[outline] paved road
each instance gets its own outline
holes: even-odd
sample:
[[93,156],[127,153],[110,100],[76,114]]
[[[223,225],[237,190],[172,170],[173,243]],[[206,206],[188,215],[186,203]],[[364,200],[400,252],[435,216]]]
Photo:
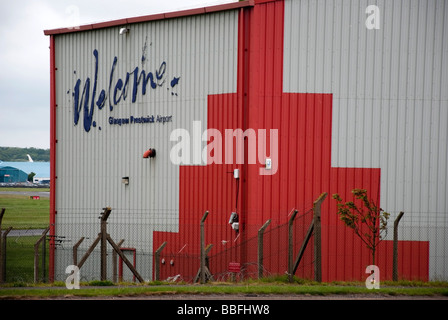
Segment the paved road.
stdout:
[[[32,236],[41,236],[42,234],[45,230],[43,229],[12,229],[7,235],[7,237],[13,237]],[[3,229],[2,232],[4,231]]]
[[[6,299],[30,299],[34,300],[38,299],[47,300],[47,299],[54,300],[174,300],[213,300],[217,301],[224,300],[238,301],[247,300],[268,300],[272,301],[279,300],[409,300],[413,301],[420,300],[442,300],[447,301],[448,297],[440,295],[426,296],[395,295],[381,294],[339,294],[321,295],[299,294],[180,294],[167,292],[153,293],[146,294],[105,296],[85,295],[79,295],[63,293],[56,294],[53,296],[29,296],[17,294],[10,296],[6,295]],[[0,289],[6,292],[9,290],[13,290],[17,292],[21,289],[25,291],[42,290],[52,291],[50,289],[67,289],[64,287],[5,287]],[[104,289],[104,287],[96,287],[92,286],[81,289],[89,288],[93,290],[98,289]],[[0,296],[0,300],[5,297]]]
[[29,196],[35,196],[46,197],[50,197],[50,193],[49,192],[41,191],[0,191],[0,194],[20,195]]
[[97,297],[89,296],[83,296],[67,295],[55,297],[51,297],[50,299],[57,299],[92,300],[197,300],[217,300],[215,301],[224,300],[238,301],[245,300],[268,300],[272,301],[279,300],[448,300],[448,297],[444,296],[419,296],[399,295],[361,294],[339,294],[325,295],[283,294],[197,294],[170,294],[151,294],[131,295],[127,296],[123,295],[117,296],[101,296]]

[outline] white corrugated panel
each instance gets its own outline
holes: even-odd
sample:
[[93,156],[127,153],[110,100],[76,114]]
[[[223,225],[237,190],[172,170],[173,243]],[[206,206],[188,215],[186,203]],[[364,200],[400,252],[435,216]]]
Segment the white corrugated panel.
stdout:
[[[430,240],[430,278],[446,277],[448,273],[448,241],[446,232],[448,227],[448,130],[448,3],[443,0],[362,1],[338,0],[285,0],[285,25],[284,92],[333,93],[332,160],[332,167],[352,167],[381,168],[381,207],[395,214],[404,210],[405,215],[402,221],[403,229],[400,233],[402,240]],[[367,29],[366,21],[372,13],[365,11],[369,5],[376,5],[379,10],[379,29]]]
[[[207,94],[236,92],[238,24],[238,10],[232,10],[215,13],[139,23],[128,25],[129,34],[119,35],[120,26],[55,36],[57,117],[56,124],[56,180],[56,235],[68,241],[64,246],[66,250],[56,249],[56,279],[65,278],[65,267],[71,263],[72,252],[71,248],[82,236],[86,237],[79,250],[79,259],[97,236],[100,230],[99,215],[104,207],[109,206],[113,209],[108,222],[108,231],[116,242],[125,238],[124,247],[135,247],[138,253],[152,252],[152,231],[177,231],[179,206],[179,167],[169,160],[170,151],[174,143],[170,143],[170,133],[177,128],[184,128],[192,132],[192,123],[196,120],[201,121],[201,134],[207,127]],[[90,80],[89,98],[88,111],[93,106],[92,122],[88,126],[84,112],[84,105],[80,106],[79,121],[75,125],[75,87],[77,80],[81,81],[78,94],[80,103],[87,77]],[[152,277],[152,255],[137,259],[137,268],[146,280]],[[130,119],[131,115],[136,118],[155,116],[155,123],[109,124],[110,119]],[[133,102],[134,76],[141,76],[144,69],[147,78],[150,71],[155,85],[152,89],[150,77],[143,96],[143,80],[137,85],[135,98]],[[99,266],[86,264],[80,275],[87,277],[98,278]],[[94,49],[98,54],[98,72],[95,101],[91,104],[95,79],[95,62]],[[157,155],[152,159],[143,159],[143,153],[149,148],[155,148]],[[102,109],[96,104],[104,88],[105,98]],[[157,123],[157,116],[171,117],[171,122]],[[122,177],[129,177],[129,185],[122,184]],[[122,84],[117,86],[121,78]],[[127,74],[129,81],[126,86]]]

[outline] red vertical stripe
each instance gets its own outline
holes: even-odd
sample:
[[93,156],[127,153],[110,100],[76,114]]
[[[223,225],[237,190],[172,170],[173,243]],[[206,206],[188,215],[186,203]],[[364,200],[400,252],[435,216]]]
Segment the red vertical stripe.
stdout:
[[50,231],[50,239],[49,246],[50,244],[49,261],[49,281],[54,282],[54,269],[55,243],[54,238],[56,230],[55,229],[56,201],[56,106],[56,77],[55,54],[55,40],[53,35],[50,36]]

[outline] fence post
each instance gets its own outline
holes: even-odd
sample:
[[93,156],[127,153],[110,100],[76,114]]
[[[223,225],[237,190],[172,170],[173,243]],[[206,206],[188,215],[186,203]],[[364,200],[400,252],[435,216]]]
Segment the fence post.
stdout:
[[205,271],[206,264],[205,243],[205,237],[204,224],[207,217],[209,213],[209,211],[205,211],[200,223],[200,260],[201,258],[200,265],[200,280],[202,285],[203,283],[204,285],[206,276]]
[[[2,281],[3,275],[3,271],[5,267],[4,264],[3,259],[4,251],[2,243],[2,238],[4,237],[0,236],[0,279],[0,283],[4,281]],[[2,208],[0,212],[0,235],[1,235],[1,229],[2,219],[4,215],[6,209],[4,208]]]
[[260,280],[263,276],[263,237],[265,229],[268,227],[271,221],[271,219],[270,219],[265,222],[265,223],[258,231],[258,277]]
[[164,241],[161,246],[156,250],[155,255],[155,274],[154,276],[156,281],[160,280],[160,254],[162,250],[163,250],[167,243],[167,241]]
[[293,223],[296,216],[298,212],[298,210],[294,210],[294,211],[288,223],[288,274],[289,282],[293,283],[293,274],[294,276],[293,270],[294,266],[293,255]]
[[106,207],[101,215],[101,280],[104,281],[107,279],[107,258],[106,260],[107,252],[107,220],[111,212],[111,208],[110,207]]
[[12,229],[12,227],[10,227],[4,231],[1,237],[0,242],[1,240],[0,255],[1,259],[0,264],[0,283],[6,282],[6,238],[8,234]]
[[321,257],[321,204],[325,199],[328,193],[324,192],[318,198],[313,204],[313,208],[314,214],[313,218],[314,226],[314,258],[315,262],[314,267],[314,273],[315,281],[320,282],[322,281]]
[[301,247],[296,258],[295,263],[294,261],[294,266],[292,274],[295,274],[297,269],[304,254],[306,248],[311,237],[313,233],[314,227],[314,221],[311,222],[304,240],[302,243]]
[[92,244],[88,249],[87,251],[76,266],[80,269],[83,265],[89,256],[93,251],[94,249],[101,239],[101,233],[99,233],[97,237]]
[[398,226],[399,222],[404,214],[404,212],[400,212],[394,222],[393,247],[393,281],[398,281]]
[[38,274],[38,264],[39,250],[39,246],[41,242],[45,239],[46,235],[50,228],[51,227],[47,227],[40,238],[39,239],[34,245],[34,282],[37,283],[39,279]]
[[[117,283],[118,279],[117,276],[118,278],[117,257],[117,252],[114,250],[112,254],[112,258],[113,274],[113,282],[116,283]],[[119,246],[120,248],[124,241],[124,239],[121,239],[117,244],[118,248]]]
[[82,237],[73,247],[73,265],[77,265],[78,264],[77,257],[77,250],[79,246],[83,241],[85,238],[86,237]]
[[41,263],[42,267],[42,282],[46,283],[46,239],[43,239],[42,244],[42,259]]
[[84,255],[81,260],[78,264],[78,269],[83,265],[98,243],[101,241],[101,280],[105,281],[107,277],[107,266],[106,253],[107,241],[112,246],[115,251],[122,259],[137,279],[142,283],[144,282],[143,278],[139,274],[132,264],[128,260],[118,246],[107,233],[107,220],[111,212],[111,207],[106,207],[100,217],[101,221],[101,231],[97,237]]
[[[204,250],[205,258],[205,263],[204,270],[206,277],[206,279],[211,279],[209,280],[214,281],[213,277],[209,269],[209,263],[208,253],[211,249],[213,246],[213,244],[209,244]],[[193,283],[196,283],[201,276],[201,268],[199,268],[197,273],[193,281]]]
[[138,279],[140,283],[143,283],[144,281],[143,279],[134,267],[125,256],[121,250],[108,234],[107,233],[106,238],[107,240],[123,261],[128,267],[136,278]]

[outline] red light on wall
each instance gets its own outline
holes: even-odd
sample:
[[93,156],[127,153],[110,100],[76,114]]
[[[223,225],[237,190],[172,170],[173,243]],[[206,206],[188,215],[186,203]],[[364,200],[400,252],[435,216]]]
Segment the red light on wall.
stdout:
[[155,157],[156,153],[156,150],[154,149],[149,149],[145,151],[143,155],[143,158],[151,158]]

